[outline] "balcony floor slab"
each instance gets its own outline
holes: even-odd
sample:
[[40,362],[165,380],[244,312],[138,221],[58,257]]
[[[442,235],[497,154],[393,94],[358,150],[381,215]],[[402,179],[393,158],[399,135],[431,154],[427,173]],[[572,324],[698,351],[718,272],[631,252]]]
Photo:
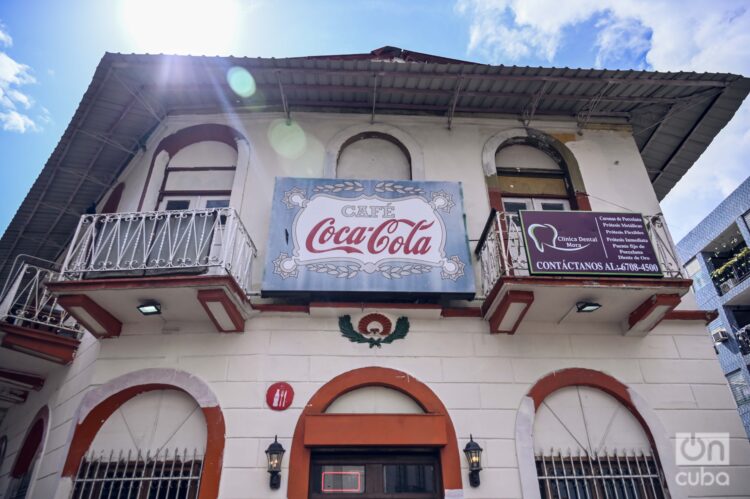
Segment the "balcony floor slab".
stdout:
[[[624,324],[626,329],[631,314],[646,301],[656,295],[676,295],[680,297],[688,292],[692,281],[685,279],[656,279],[597,277],[598,278],[580,277],[521,276],[501,278],[488,295],[482,310],[485,317],[490,319],[503,302],[503,298],[510,292],[528,292],[534,295],[533,302],[522,317],[523,320],[562,323],[606,322]],[[575,304],[582,301],[599,303],[601,308],[591,313],[576,313]]]
[[[215,322],[211,316],[209,310],[199,298],[200,291],[215,290],[225,293],[228,299],[223,302],[234,309],[244,319],[250,307],[244,293],[230,276],[217,276],[166,276],[113,278],[52,282],[47,284],[50,290],[60,297],[85,296],[112,316],[121,324],[137,324],[145,328],[161,328],[165,322]],[[137,306],[148,301],[156,301],[162,306],[160,315],[144,316],[138,311]],[[61,304],[65,305],[65,300],[61,300]]]

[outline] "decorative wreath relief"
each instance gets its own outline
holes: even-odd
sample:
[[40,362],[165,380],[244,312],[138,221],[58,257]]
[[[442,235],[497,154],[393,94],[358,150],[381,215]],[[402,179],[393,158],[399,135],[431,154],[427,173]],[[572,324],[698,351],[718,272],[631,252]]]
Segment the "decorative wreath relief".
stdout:
[[398,318],[394,329],[392,326],[392,320],[383,314],[377,313],[373,313],[363,316],[358,322],[357,329],[354,328],[351,320],[351,316],[347,315],[339,317],[339,327],[342,335],[355,343],[364,343],[368,344],[370,348],[376,347],[381,348],[381,344],[389,344],[396,340],[405,338],[408,333],[410,326],[408,318],[403,316]]
[[442,190],[436,192],[432,192],[432,198],[430,204],[433,208],[433,209],[442,211],[446,213],[450,213],[451,208],[455,206],[452,195]]

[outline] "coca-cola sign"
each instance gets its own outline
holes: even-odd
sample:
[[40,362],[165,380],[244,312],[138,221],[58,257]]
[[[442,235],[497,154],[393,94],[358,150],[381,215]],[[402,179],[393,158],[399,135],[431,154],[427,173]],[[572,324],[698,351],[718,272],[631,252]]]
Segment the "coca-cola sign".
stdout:
[[436,293],[469,297],[475,293],[465,229],[460,184],[445,182],[384,181],[364,180],[277,178],[276,183],[263,288],[263,295],[318,292],[407,293],[427,294]]

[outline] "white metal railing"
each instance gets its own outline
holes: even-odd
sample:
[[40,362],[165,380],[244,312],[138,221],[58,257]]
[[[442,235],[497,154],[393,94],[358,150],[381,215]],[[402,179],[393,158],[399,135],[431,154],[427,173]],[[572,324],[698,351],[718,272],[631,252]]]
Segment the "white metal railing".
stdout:
[[493,210],[488,219],[483,233],[476,248],[476,253],[480,266],[483,292],[485,296],[490,292],[495,284],[502,276],[513,275],[529,275],[528,263],[522,231],[517,213],[499,212]]
[[206,273],[231,275],[246,294],[251,292],[252,266],[258,251],[236,212],[230,208],[213,208],[209,209],[82,215],[61,271],[61,280],[76,280],[109,276],[132,275],[162,275],[166,273]]
[[[493,210],[488,219],[475,251],[480,267],[483,293],[487,295],[502,276],[529,276],[529,265],[522,228],[518,214],[514,212],[500,212]],[[660,215],[644,216],[645,227],[652,241],[661,270],[665,277],[680,278],[684,277],[683,271],[675,252],[671,237]]]
[[15,262],[3,288],[0,300],[0,320],[16,325],[38,327],[70,337],[79,338],[84,328],[59,305],[55,296],[51,294],[45,284],[48,281],[54,281],[59,279],[59,272],[54,263],[25,255],[20,255]]
[[675,245],[667,228],[662,214],[648,215],[643,216],[646,229],[652,242],[662,272],[666,277],[675,278],[687,278],[675,250]]

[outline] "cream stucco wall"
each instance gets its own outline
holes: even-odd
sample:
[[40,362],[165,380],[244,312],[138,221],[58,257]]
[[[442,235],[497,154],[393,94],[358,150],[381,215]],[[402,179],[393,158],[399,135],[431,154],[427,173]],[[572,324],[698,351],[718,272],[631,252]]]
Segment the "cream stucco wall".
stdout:
[[[481,488],[470,488],[464,468],[465,498],[520,498],[523,490],[516,450],[516,424],[525,395],[537,380],[556,370],[573,366],[603,371],[629,386],[652,419],[662,451],[670,449],[676,432],[729,432],[731,439],[731,467],[720,468],[731,476],[729,487],[698,488],[683,494],[669,475],[673,497],[747,497],[750,486],[750,447],[704,327],[696,322],[665,322],[645,337],[623,337],[617,324],[524,321],[515,335],[490,335],[485,320],[466,318],[435,318],[411,313],[411,330],[406,338],[375,350],[342,337],[335,317],[300,314],[263,313],[248,320],[244,334],[217,334],[208,322],[187,324],[165,329],[159,321],[126,324],[121,337],[97,341],[88,335],[72,366],[54,371],[42,391],[9,412],[0,429],[12,439],[0,476],[0,499],[4,496],[7,474],[31,416],[46,402],[51,412],[51,422],[32,497],[54,498],[58,485],[77,406],[86,392],[122,374],[153,367],[176,368],[205,380],[218,398],[226,421],[226,440],[220,498],[286,498],[288,454],[284,461],[281,490],[269,491],[264,451],[275,435],[288,451],[297,419],[312,394],[333,377],[358,367],[381,366],[402,370],[427,384],[448,408],[462,449],[471,433],[485,450]],[[137,210],[154,149],[160,140],[182,128],[201,123],[223,123],[235,127],[247,140],[250,150],[237,156],[241,192],[233,194],[233,202],[264,260],[274,176],[324,177],[336,152],[330,149],[346,130],[391,129],[404,136],[420,179],[462,181],[468,234],[474,248],[490,211],[482,163],[483,146],[493,137],[519,125],[509,120],[455,118],[449,131],[443,118],[379,116],[377,125],[369,125],[369,116],[294,113],[295,125],[288,129],[278,114],[251,114],[228,120],[221,116],[184,116],[168,118],[149,140],[145,152],[136,157],[120,179],[126,183],[120,211]],[[563,138],[576,159],[594,210],[658,213],[660,209],[627,126],[585,130],[577,136],[574,122],[536,122],[535,128]],[[290,410],[272,413],[265,405],[265,390],[275,381],[291,382],[296,394]],[[259,290],[263,265],[257,265],[253,288]],[[144,208],[151,209],[155,191],[153,183]],[[157,167],[163,168],[167,158],[157,158]]]

